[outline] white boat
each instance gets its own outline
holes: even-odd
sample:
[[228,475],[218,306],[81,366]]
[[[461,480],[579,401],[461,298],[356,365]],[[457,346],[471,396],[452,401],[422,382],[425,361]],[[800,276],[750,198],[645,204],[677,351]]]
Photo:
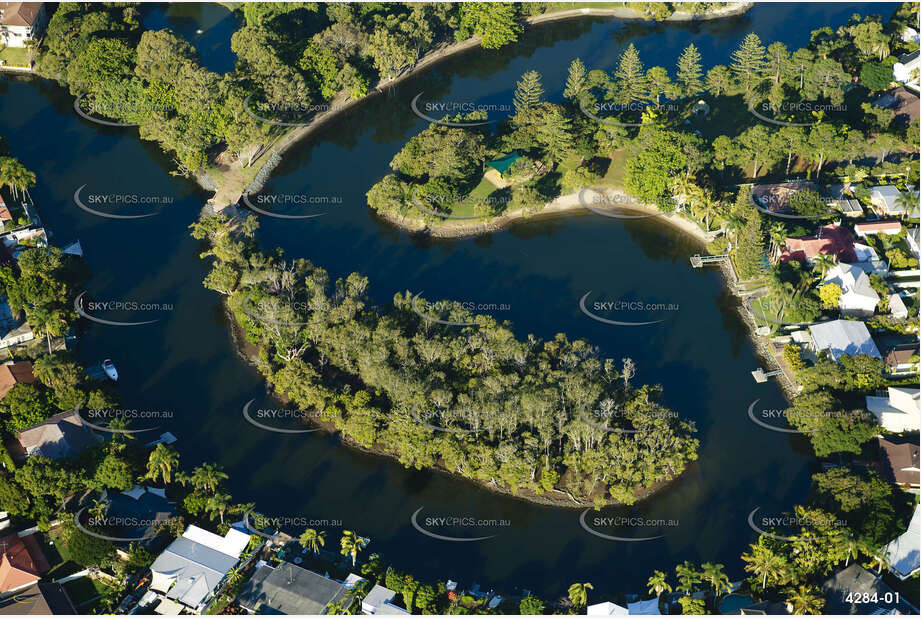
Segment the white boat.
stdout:
[[114,364],[110,359],[105,359],[102,363],[102,368],[105,373],[111,380],[116,381],[118,380],[118,373]]

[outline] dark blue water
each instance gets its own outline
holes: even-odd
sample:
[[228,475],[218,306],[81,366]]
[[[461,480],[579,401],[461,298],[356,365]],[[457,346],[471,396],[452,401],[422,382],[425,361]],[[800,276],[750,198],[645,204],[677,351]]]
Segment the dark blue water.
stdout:
[[[397,463],[342,447],[328,435],[282,436],[260,430],[244,422],[240,409],[251,398],[270,406],[261,378],[236,356],[218,296],[200,286],[208,266],[197,257],[204,248],[187,234],[207,195],[187,180],[169,175],[171,160],[137,137],[136,129],[107,129],[74,117],[67,92],[47,83],[0,77],[0,134],[39,178],[33,193],[56,245],[80,238],[93,274],[87,291],[98,299],[125,299],[173,304],[157,324],[132,328],[92,326],[80,342],[80,354],[87,363],[113,357],[122,376],[118,387],[131,407],[174,411],[174,418],[163,426],[176,434],[184,468],[209,460],[225,465],[235,501],[254,503],[269,516],[336,520],[372,539],[369,549],[421,578],[454,580],[506,589],[526,587],[545,597],[563,594],[572,581],[593,581],[596,593],[641,592],[652,569],[670,570],[682,560],[723,562],[734,580],[743,576],[739,556],[756,537],[745,522],[751,508],[786,509],[806,496],[813,457],[801,441],[756,427],[745,415],[751,401],[778,408],[785,404],[775,384],[756,385],[748,373],[760,364],[717,271],[690,269],[687,257],[700,250],[695,242],[656,220],[622,222],[592,215],[533,221],[484,237],[444,242],[419,241],[376,219],[365,206],[364,193],[387,172],[390,159],[425,124],[410,112],[408,102],[422,89],[434,98],[509,103],[516,79],[526,70],[540,70],[550,99],[559,96],[570,60],[579,55],[589,68],[613,69],[621,48],[634,41],[647,64],[672,67],[683,46],[694,41],[708,65],[728,62],[728,54],[749,30],[766,40],[782,39],[791,49],[807,44],[810,30],[829,23],[835,27],[854,13],[891,12],[892,5],[761,4],[744,17],[712,23],[673,26],[585,20],[545,26],[526,35],[519,46],[494,52],[477,51],[447,62],[375,100],[288,152],[265,192],[337,196],[344,201],[320,218],[300,222],[263,221],[261,239],[266,248],[282,246],[288,256],[306,256],[338,277],[357,270],[371,279],[370,296],[384,304],[398,291],[425,291],[425,296],[508,304],[509,310],[495,314],[514,323],[517,336],[551,337],[558,332],[592,341],[607,356],[633,358],[639,369],[634,382],[664,385],[664,403],[698,424],[701,458],[680,479],[634,509],[606,509],[604,514],[621,513],[676,521],[662,539],[637,543],[609,542],[585,533],[578,524],[578,511],[540,506],[501,496],[439,473],[405,470]],[[114,221],[93,216],[74,207],[73,192],[86,183],[86,191],[168,196],[175,200],[156,217],[135,221]],[[617,328],[589,320],[577,308],[578,299],[589,290],[594,298],[670,303],[679,306],[655,327]],[[496,538],[477,543],[449,543],[422,536],[409,525],[410,515],[422,506],[424,515],[463,515],[511,520]],[[192,22],[167,12],[163,19],[190,37],[217,8],[191,8]],[[230,69],[233,60],[218,54],[205,60],[214,71]],[[338,546],[339,528],[328,529],[330,544]],[[226,42],[205,46],[226,51]]]

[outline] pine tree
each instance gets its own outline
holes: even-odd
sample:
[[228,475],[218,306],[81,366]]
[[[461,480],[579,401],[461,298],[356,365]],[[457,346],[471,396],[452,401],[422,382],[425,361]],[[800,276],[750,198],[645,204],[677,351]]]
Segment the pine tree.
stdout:
[[579,101],[587,89],[586,81],[587,73],[585,66],[578,57],[570,64],[564,92],[564,97],[574,101]]
[[643,101],[647,93],[647,89],[643,65],[636,47],[631,43],[621,55],[618,67],[614,74],[615,80],[613,98],[616,103],[623,105]]
[[767,47],[767,56],[765,68],[765,76],[769,78],[775,85],[782,83],[784,78],[790,69],[790,55],[785,45],[780,42],[774,42]]
[[514,95],[514,102],[516,113],[520,114],[534,107],[539,103],[544,92],[541,82],[541,75],[536,71],[529,71],[523,74],[517,85]]
[[745,88],[746,93],[750,93],[753,87],[757,85],[764,65],[765,50],[759,37],[753,33],[749,33],[737,49],[731,55],[732,61],[730,66],[739,81]]
[[694,45],[690,44],[684,50],[679,58],[677,65],[677,81],[681,84],[684,95],[688,97],[693,97],[703,89],[701,81],[702,74],[701,63],[701,55]]

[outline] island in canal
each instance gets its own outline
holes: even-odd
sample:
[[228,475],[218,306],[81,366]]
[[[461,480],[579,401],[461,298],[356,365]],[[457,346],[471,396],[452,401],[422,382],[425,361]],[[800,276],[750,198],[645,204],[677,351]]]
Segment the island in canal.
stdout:
[[318,423],[340,433],[346,443],[397,458],[406,466],[443,469],[496,490],[538,501],[570,506],[613,502],[631,504],[682,473],[696,457],[695,426],[656,402],[661,388],[631,383],[637,369],[631,359],[600,358],[597,349],[584,340],[569,341],[562,333],[548,341],[515,338],[511,326],[453,303],[429,302],[408,292],[395,294],[392,304],[379,308],[368,298],[368,279],[356,273],[333,282],[324,270],[303,259],[289,261],[259,251],[252,239],[258,225],[252,216],[241,223],[221,215],[205,218],[193,226],[194,237],[209,241],[214,262],[204,284],[225,296],[249,343],[259,346],[257,365],[277,392],[306,410],[318,410]]

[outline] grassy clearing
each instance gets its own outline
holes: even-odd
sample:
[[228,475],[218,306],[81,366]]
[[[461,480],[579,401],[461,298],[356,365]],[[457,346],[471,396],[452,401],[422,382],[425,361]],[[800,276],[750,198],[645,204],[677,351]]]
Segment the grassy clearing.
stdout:
[[26,48],[12,47],[5,47],[0,52],[0,58],[6,65],[20,67],[29,67],[29,53]]
[[87,577],[83,577],[63,584],[65,590],[79,612],[84,614],[91,613],[96,613],[98,598],[110,590],[110,588],[101,582]]

